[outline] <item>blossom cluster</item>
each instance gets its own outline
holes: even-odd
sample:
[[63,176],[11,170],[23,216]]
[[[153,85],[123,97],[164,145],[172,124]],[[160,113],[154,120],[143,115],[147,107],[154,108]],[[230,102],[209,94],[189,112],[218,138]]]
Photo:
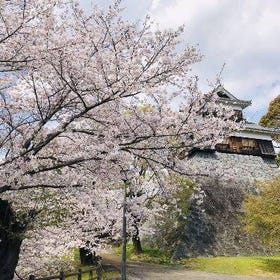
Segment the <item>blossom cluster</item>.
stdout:
[[[145,221],[159,214],[164,207],[155,199],[158,190],[166,187],[166,172],[180,174],[184,176],[196,176],[198,171],[187,164],[186,158],[191,150],[211,147],[238,126],[232,119],[232,111],[218,103],[213,93],[203,94],[198,87],[198,79],[190,75],[191,66],[202,58],[194,46],[177,51],[183,29],[159,31],[148,17],[139,23],[129,22],[123,19],[119,0],[106,11],[94,7],[90,13],[83,11],[78,1],[50,0],[15,0],[1,2],[0,35],[0,156],[0,194],[3,199],[8,199],[15,210],[15,214],[35,212],[32,222],[27,219],[22,250],[21,266],[36,266],[38,258],[44,257],[50,264],[55,256],[67,254],[70,248],[83,245],[89,240],[93,246],[118,238],[122,204],[119,186],[123,183],[124,176],[128,176],[136,189],[133,193],[142,192],[129,202],[131,220]],[[136,183],[142,170],[147,170],[153,179],[146,180]],[[157,204],[152,206],[147,200]]]

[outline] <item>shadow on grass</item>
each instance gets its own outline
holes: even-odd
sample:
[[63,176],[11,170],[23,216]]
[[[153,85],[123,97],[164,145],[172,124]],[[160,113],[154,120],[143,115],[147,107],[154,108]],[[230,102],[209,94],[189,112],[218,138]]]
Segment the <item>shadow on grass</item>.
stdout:
[[271,257],[273,258],[261,259],[260,260],[262,264],[262,268],[263,270],[271,273],[280,274],[280,257]]

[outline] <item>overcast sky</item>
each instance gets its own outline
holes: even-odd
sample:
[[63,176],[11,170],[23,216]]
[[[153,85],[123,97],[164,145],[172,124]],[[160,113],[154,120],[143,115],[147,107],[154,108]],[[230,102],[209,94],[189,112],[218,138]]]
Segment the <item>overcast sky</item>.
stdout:
[[[257,122],[262,115],[266,112],[269,102],[280,93],[280,6],[280,0],[162,0],[124,0],[122,4],[126,9],[124,13],[126,17],[133,20],[142,19],[146,14],[150,14],[155,21],[159,24],[160,28],[174,28],[180,25],[185,25],[184,41],[188,44],[198,46],[204,57],[202,62],[193,69],[199,75],[203,89],[208,85],[207,80],[214,81],[216,76],[220,72],[222,65],[226,63],[222,76],[225,88],[238,98],[252,101],[252,106],[246,110],[246,115],[249,120]],[[105,8],[113,2],[109,0],[99,0],[95,1],[85,0],[80,0],[85,8],[89,10],[91,2]]]

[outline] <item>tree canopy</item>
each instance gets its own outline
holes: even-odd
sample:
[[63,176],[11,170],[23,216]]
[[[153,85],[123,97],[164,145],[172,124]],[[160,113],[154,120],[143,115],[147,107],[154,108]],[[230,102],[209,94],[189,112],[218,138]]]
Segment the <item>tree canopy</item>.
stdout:
[[[155,184],[164,191],[166,172],[189,176],[195,176],[195,170],[191,170],[184,159],[193,148],[211,147],[238,126],[231,118],[233,111],[217,103],[213,93],[204,94],[199,90],[197,77],[191,76],[191,66],[202,58],[199,51],[191,46],[184,47],[181,38],[183,29],[171,30],[158,30],[148,16],[140,22],[129,22],[123,18],[120,1],[116,1],[105,11],[96,6],[89,12],[85,12],[76,0],[16,0],[1,2],[0,11],[0,121],[0,190],[1,198],[7,199],[15,209],[24,205],[27,216],[37,210],[38,203],[45,202],[40,209],[51,208],[59,204],[66,219],[62,227],[45,220],[48,216],[38,209],[35,216],[44,217],[36,226],[25,227],[25,243],[33,244],[33,248],[21,251],[23,261],[28,261],[30,266],[38,264],[38,256],[45,254],[46,258],[66,252],[66,245],[75,246],[89,238],[89,226],[98,222],[101,237],[109,230],[115,231],[108,225],[118,225],[117,215],[120,208],[120,196],[116,190],[124,179],[134,183],[140,171],[132,167],[135,161],[141,161],[149,171],[152,188]],[[57,200],[44,199],[39,202],[35,199],[46,192]],[[91,236],[98,239],[98,234]],[[43,221],[46,227],[40,226]]]
[[268,182],[259,185],[259,194],[253,195],[248,195],[244,205],[246,213],[244,219],[245,227],[248,232],[260,237],[263,242],[267,245],[279,249],[280,247],[280,177],[278,176],[277,178]]
[[267,112],[260,120],[259,124],[265,127],[280,127],[280,95],[278,95],[275,99],[270,102],[269,107]]
[[[0,69],[2,73],[0,80],[1,133],[0,137],[1,169],[0,193],[5,191],[39,187],[57,188],[72,185],[82,185],[85,181],[85,174],[77,169],[86,170],[85,165],[89,163],[97,176],[91,176],[91,180],[98,184],[104,183],[104,177],[111,181],[118,181],[122,170],[126,170],[134,157],[142,158],[154,169],[159,166],[171,169],[177,169],[172,160],[179,149],[188,151],[194,146],[198,147],[210,146],[233,128],[233,122],[228,121],[229,113],[225,110],[220,114],[213,114],[221,109],[213,95],[203,95],[198,89],[196,79],[191,77],[190,72],[192,65],[200,60],[201,56],[194,47],[187,47],[179,51],[177,47],[181,42],[182,28],[172,31],[155,30],[149,17],[138,23],[123,20],[118,0],[106,12],[95,6],[90,13],[86,13],[76,1],[51,0],[46,5],[44,1],[19,1],[4,1],[1,6],[1,40]],[[141,105],[153,107],[149,113],[142,110]],[[179,110],[174,110],[174,103],[179,106]],[[174,89],[167,93],[168,88]]]

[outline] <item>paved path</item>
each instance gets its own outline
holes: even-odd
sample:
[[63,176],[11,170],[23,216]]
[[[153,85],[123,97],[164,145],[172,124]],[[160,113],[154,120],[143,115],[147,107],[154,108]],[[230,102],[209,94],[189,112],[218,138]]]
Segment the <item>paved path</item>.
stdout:
[[[198,271],[190,270],[178,265],[171,266],[141,263],[128,262],[127,267],[128,280],[276,280],[280,279],[279,277],[256,277],[236,276],[221,274],[210,273]],[[111,255],[107,256],[102,256],[103,260],[102,262],[108,265],[109,263],[111,268],[114,267],[116,272],[120,271],[120,257],[115,255]]]

